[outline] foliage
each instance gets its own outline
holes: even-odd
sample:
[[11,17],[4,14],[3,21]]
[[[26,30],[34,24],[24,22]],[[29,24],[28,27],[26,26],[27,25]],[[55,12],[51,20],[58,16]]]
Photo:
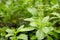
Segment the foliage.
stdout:
[[60,38],[60,1],[58,0],[0,0],[0,40],[59,40]]

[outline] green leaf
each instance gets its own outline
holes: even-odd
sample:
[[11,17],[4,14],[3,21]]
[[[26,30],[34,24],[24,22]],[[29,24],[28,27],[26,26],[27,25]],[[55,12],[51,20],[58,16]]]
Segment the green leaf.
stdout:
[[23,20],[27,21],[34,21],[34,19],[32,18],[27,18]]
[[55,31],[55,32],[60,33],[60,29],[56,30]]
[[36,36],[34,35],[32,35],[31,38],[31,40],[36,40]]
[[11,33],[12,33],[12,30],[10,29],[6,29],[6,32]]
[[6,31],[7,27],[3,27],[1,28],[0,29],[0,36],[5,36],[6,35]]
[[28,11],[34,16],[38,15],[37,14],[37,12],[36,8],[30,7],[32,8],[27,8]]
[[0,40],[8,40],[2,37],[0,37]]
[[50,1],[54,4],[53,5],[57,3],[59,1],[55,0]]
[[48,20],[56,19],[59,17],[52,17]]
[[60,27],[59,27],[53,31],[56,31],[54,32],[60,33]]
[[7,37],[14,36],[14,34],[10,34],[12,33],[8,34],[4,37]]
[[45,33],[47,33],[55,29],[52,27],[44,27],[43,29],[42,27],[42,31]]
[[26,34],[21,34],[16,38],[19,39],[28,40],[28,38]]
[[25,26],[23,25],[21,25],[17,30],[17,32]]
[[16,36],[12,36],[11,38],[10,36],[10,40],[17,40],[17,37]]
[[19,30],[16,31],[22,32],[27,31],[31,31],[35,29],[36,28],[30,27],[24,27],[26,28],[22,28]]
[[58,38],[58,34],[55,32],[53,31],[48,33],[51,35],[52,35],[57,39]]
[[38,0],[42,3],[43,0]]
[[47,40],[54,40],[49,36],[47,36]]
[[39,30],[36,32],[36,36],[38,40],[40,40],[44,39],[45,35],[41,30]]
[[34,27],[38,26],[37,25],[37,23],[35,22],[31,22],[30,25]]
[[47,16],[43,18],[42,22],[48,22],[49,20],[49,16]]
[[59,18],[60,18],[60,14],[55,12],[54,12],[50,14],[55,15]]
[[50,8],[53,10],[53,9],[57,9],[57,7],[60,7],[58,6],[60,5],[56,4]]

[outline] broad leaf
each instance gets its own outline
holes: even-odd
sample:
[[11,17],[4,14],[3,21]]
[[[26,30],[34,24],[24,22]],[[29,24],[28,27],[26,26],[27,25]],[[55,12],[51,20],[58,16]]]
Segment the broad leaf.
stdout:
[[53,31],[56,31],[54,32],[60,33],[60,27],[59,27]]
[[54,12],[50,14],[55,15],[59,18],[60,18],[60,14],[55,12]]
[[45,35],[41,30],[39,30],[36,32],[36,36],[38,40],[40,40],[44,39]]
[[53,40],[53,38],[49,36],[47,36],[47,40]]
[[21,25],[17,30],[17,32],[25,26],[23,25]]
[[26,34],[21,34],[16,38],[19,39],[28,40],[28,38]]
[[11,33],[12,33],[12,30],[10,29],[6,29],[6,32]]
[[57,39],[58,38],[58,34],[55,32],[53,31],[48,33],[51,35],[52,35]]
[[22,32],[27,31],[31,31],[35,29],[36,28],[30,27],[24,27],[26,28],[22,28],[19,30],[16,31]]
[[45,33],[47,33],[55,29],[52,27],[44,27],[43,29],[42,27],[42,31]]
[[4,37],[7,37],[14,36],[14,34],[8,34]]
[[27,18],[23,20],[30,21],[34,21],[34,19],[32,18]]
[[28,11],[34,16],[38,15],[37,14],[37,12],[36,8],[30,7],[32,8],[27,8]]
[[48,22],[49,20],[49,16],[47,16],[43,18],[42,22]]

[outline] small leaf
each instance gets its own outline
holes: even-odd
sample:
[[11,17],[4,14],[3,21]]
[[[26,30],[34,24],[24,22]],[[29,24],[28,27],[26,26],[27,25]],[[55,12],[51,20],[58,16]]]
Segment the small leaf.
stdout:
[[59,18],[57,17],[51,17],[50,20]]
[[41,30],[45,33],[47,33],[55,29],[52,28],[54,27],[45,27]]
[[23,20],[30,21],[34,21],[34,19],[32,18],[27,18]]
[[32,35],[31,38],[31,40],[36,40],[36,36],[34,35]]
[[30,8],[27,8],[28,11],[34,16],[38,15],[37,14],[37,12],[36,8],[32,8],[34,7]]
[[21,34],[16,38],[19,39],[28,40],[28,38],[26,34]]
[[60,28],[59,30],[55,30],[55,32],[60,33]]
[[11,38],[10,36],[10,40],[17,40],[16,36],[12,36]]
[[48,33],[51,35],[52,35],[57,39],[58,38],[58,34],[55,32],[53,31]]
[[38,40],[40,40],[44,39],[45,35],[41,30],[39,30],[36,32],[36,36]]
[[38,26],[37,25],[37,23],[35,22],[31,22],[30,25],[34,27]]
[[49,16],[45,16],[47,17],[44,17],[42,21],[44,22],[48,22],[49,20]]
[[54,32],[60,33],[60,27],[59,27],[53,31],[56,31]]
[[56,4],[50,8],[52,9],[52,10],[57,8],[57,7],[60,5]]
[[8,34],[4,37],[9,37],[15,35],[13,34]]
[[38,0],[41,2],[42,4],[42,0]]
[[21,25],[17,30],[17,32],[25,26],[23,25]]
[[47,40],[54,40],[49,36],[47,36]]
[[6,29],[6,32],[11,33],[12,33],[12,30],[10,29]]
[[55,15],[60,18],[60,14],[55,12],[54,12],[50,14]]
[[0,40],[7,40],[5,38],[1,37],[0,36]]
[[36,28],[31,27],[27,27],[25,28],[20,28],[22,29],[18,30],[19,32],[30,31],[34,30]]

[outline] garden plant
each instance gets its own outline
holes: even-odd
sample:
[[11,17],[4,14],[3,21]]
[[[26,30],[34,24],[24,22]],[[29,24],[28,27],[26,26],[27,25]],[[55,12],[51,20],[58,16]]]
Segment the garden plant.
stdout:
[[60,40],[60,0],[0,0],[0,40]]

